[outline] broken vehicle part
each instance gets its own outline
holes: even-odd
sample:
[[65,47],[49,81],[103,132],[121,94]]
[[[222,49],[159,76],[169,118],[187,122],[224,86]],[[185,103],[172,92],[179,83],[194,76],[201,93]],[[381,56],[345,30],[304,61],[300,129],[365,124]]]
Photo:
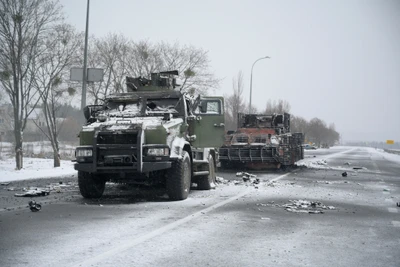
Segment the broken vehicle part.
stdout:
[[41,210],[41,205],[32,200],[33,201],[31,201],[27,204],[29,204],[29,207],[32,212],[36,212]]

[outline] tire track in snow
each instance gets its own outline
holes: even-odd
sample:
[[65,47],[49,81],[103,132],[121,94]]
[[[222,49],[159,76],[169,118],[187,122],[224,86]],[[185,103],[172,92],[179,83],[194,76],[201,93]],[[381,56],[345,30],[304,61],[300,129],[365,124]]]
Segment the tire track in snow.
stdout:
[[[90,266],[101,262],[117,254],[125,251],[131,248],[144,242],[176,228],[181,225],[185,224],[198,217],[203,216],[212,211],[218,208],[236,200],[243,197],[253,191],[251,188],[246,188],[243,192],[223,201],[201,210],[185,217],[174,222],[152,231],[137,238],[113,248],[113,249],[107,251],[90,258],[91,259],[84,260],[79,263],[71,265],[75,267],[82,266]],[[272,181],[277,181],[291,174],[290,172],[269,180]]]

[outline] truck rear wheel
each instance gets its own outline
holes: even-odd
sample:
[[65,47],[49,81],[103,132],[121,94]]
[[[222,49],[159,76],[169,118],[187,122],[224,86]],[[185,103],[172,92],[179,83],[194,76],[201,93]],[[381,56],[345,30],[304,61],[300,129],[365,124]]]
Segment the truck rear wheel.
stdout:
[[103,179],[96,179],[96,178],[95,174],[79,171],[78,172],[78,183],[81,195],[85,198],[99,198],[102,196],[105,189],[105,185],[106,181]]
[[212,155],[210,153],[208,160],[209,170],[209,174],[204,176],[198,177],[197,182],[197,189],[202,190],[209,190],[215,188],[216,176],[214,160]]
[[169,171],[166,183],[167,193],[171,200],[183,200],[187,198],[190,190],[191,182],[191,162],[189,154],[185,151],[182,152],[182,157],[175,162],[172,167]]

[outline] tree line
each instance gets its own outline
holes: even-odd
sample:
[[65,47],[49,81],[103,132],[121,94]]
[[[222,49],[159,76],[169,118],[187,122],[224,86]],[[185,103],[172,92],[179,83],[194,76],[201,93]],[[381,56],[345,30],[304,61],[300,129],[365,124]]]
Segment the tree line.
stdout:
[[[290,113],[291,106],[289,102],[281,99],[277,100],[267,100],[264,109],[259,110],[255,107],[249,107],[243,96],[244,88],[243,77],[243,73],[241,70],[232,81],[232,93],[225,96],[225,120],[226,130],[235,130],[238,128],[237,121],[237,113],[252,113],[269,114],[278,113],[276,114]],[[291,132],[302,132],[305,137],[305,142],[315,144],[318,146],[324,146],[322,145],[332,146],[340,140],[340,134],[336,131],[334,123],[328,124],[321,119],[316,117],[308,121],[302,117],[291,114]]]
[[[70,68],[75,67],[81,67],[83,63],[83,54],[84,34],[65,22],[62,7],[58,1],[48,0],[0,0],[0,100],[11,102],[13,117],[12,129],[14,133],[16,169],[20,170],[23,166],[23,152],[22,148],[24,131],[30,114],[38,107],[42,109],[45,119],[45,128],[40,128],[51,143],[54,153],[54,167],[60,166],[60,160],[58,138],[60,131],[57,121],[57,110],[64,104],[71,104],[74,98],[80,98],[81,92],[81,83],[70,81]],[[148,40],[132,40],[121,34],[111,34],[100,38],[90,35],[88,54],[88,67],[102,68],[104,72],[103,82],[88,84],[88,104],[101,104],[107,94],[121,92],[124,87],[126,76],[150,78],[150,73],[168,70],[179,70],[182,91],[207,93],[208,88],[217,88],[220,82],[210,70],[210,62],[206,51],[191,45],[183,45],[177,42],[172,44],[164,42],[153,43]]]

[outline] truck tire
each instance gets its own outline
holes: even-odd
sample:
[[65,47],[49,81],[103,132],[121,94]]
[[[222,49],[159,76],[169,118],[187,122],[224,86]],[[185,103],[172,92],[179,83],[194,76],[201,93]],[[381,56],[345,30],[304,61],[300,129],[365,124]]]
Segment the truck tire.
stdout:
[[103,179],[96,179],[95,174],[79,171],[78,172],[78,183],[81,195],[85,198],[99,198],[102,196],[105,189],[105,185],[106,181]]
[[198,177],[197,182],[197,189],[202,190],[208,190],[213,189],[215,188],[216,178],[215,166],[213,156],[210,154],[208,158],[209,174],[207,175]]
[[191,182],[191,162],[189,154],[185,151],[182,152],[182,157],[173,163],[172,167],[169,171],[166,183],[167,194],[171,200],[183,200],[187,198],[190,190]]

